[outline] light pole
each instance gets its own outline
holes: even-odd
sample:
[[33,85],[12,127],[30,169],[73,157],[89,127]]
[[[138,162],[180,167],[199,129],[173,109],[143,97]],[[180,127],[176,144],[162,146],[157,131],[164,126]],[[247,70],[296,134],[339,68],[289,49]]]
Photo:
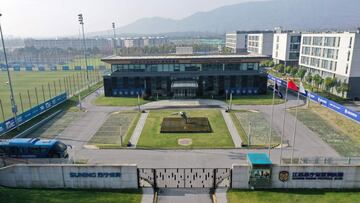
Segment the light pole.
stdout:
[[116,35],[115,22],[113,22],[112,25],[114,37],[114,54],[117,55],[117,48]]
[[[12,107],[12,111],[15,121],[15,126],[18,127],[17,118],[17,107],[15,102],[13,89],[12,85],[11,76],[10,74],[8,62],[6,52],[4,41],[4,39],[2,31],[1,24],[0,25],[0,31],[2,43],[4,56],[7,72],[8,76],[10,91],[10,98]],[[0,14],[0,18],[2,16],[1,12]]]
[[88,65],[86,51],[86,43],[84,31],[84,27],[83,16],[82,14],[78,14],[78,18],[79,22],[82,27],[83,44],[84,52],[84,53],[86,73],[88,88],[89,89],[90,89],[89,78],[88,69]]

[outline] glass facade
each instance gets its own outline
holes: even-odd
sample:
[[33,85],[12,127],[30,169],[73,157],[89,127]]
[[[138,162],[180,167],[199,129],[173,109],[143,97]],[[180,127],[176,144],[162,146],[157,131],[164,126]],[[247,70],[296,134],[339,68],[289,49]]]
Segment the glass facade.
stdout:
[[188,72],[211,71],[259,71],[259,63],[242,63],[240,64],[129,64],[131,65],[125,64],[112,64],[112,72]]
[[[200,58],[192,59],[194,63],[181,63],[172,59],[162,60],[152,60],[151,62],[144,60],[136,60],[127,64],[113,63],[111,67],[112,69],[112,74],[104,77],[104,82],[105,96],[136,96],[140,94],[145,97],[155,97],[160,96],[173,98],[186,97],[215,97],[219,96],[224,97],[227,93],[237,95],[265,94],[267,90],[267,77],[259,65],[261,60],[257,59],[245,60],[234,59],[229,57],[229,59],[216,59],[209,60]],[[197,84],[190,87],[186,85],[179,87],[179,84]]]

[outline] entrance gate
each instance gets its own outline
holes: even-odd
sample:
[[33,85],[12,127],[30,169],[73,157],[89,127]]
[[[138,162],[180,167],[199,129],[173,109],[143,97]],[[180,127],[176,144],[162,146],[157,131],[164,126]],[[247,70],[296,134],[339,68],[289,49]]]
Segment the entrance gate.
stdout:
[[214,169],[204,168],[182,168],[166,169],[162,168],[156,169],[143,168],[139,168],[138,171],[139,187],[167,188],[226,188],[231,186],[231,168],[218,168]]

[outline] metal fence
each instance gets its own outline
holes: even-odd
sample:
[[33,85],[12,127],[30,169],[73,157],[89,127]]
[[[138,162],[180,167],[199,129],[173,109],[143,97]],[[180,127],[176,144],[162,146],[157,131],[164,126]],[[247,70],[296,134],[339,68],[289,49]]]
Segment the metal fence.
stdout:
[[[20,92],[15,94],[15,101],[17,105],[18,109],[18,114],[22,113],[29,109],[42,103],[64,92],[70,97],[84,90],[90,86],[99,82],[102,80],[101,73],[100,71],[88,71],[88,76],[86,71],[80,71],[78,72],[74,72],[74,74],[46,83],[36,87],[30,88],[25,91]],[[0,122],[6,121],[8,119],[13,116],[11,109],[11,103],[10,98],[7,100],[3,99],[0,99]]]

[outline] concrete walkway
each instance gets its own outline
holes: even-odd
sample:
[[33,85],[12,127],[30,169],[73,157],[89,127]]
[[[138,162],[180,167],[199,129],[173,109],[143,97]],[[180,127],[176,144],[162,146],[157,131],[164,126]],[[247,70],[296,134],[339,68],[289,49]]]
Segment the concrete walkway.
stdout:
[[135,148],[137,144],[139,139],[144,126],[149,113],[147,111],[146,113],[142,113],[132,135],[130,139],[131,144],[132,144]]
[[215,193],[216,195],[216,202],[219,203],[227,203],[227,188],[225,189],[216,189]]
[[158,197],[158,203],[211,203],[210,190],[205,188],[181,188],[179,189],[160,189]]
[[229,131],[231,135],[233,142],[235,146],[235,148],[241,148],[242,144],[242,141],[234,124],[229,113],[226,113],[225,110],[221,110],[221,112],[222,114]]
[[142,191],[143,195],[142,193],[142,198],[141,203],[153,203],[153,201],[154,193],[153,188],[143,188]]

